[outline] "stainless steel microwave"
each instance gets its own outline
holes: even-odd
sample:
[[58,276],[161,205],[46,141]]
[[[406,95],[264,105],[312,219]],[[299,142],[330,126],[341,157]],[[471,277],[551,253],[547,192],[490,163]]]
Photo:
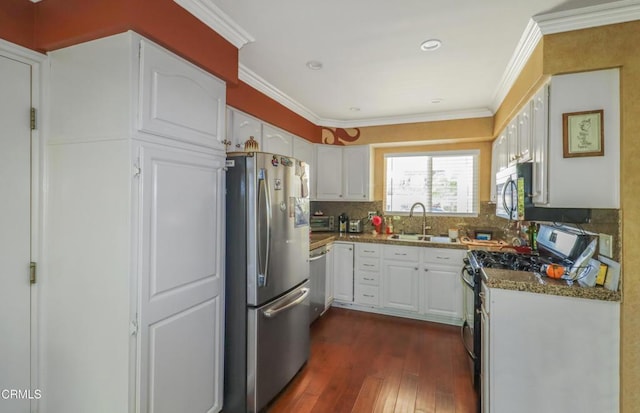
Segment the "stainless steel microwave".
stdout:
[[514,165],[501,171],[496,174],[496,216],[516,221],[534,221],[576,223],[586,223],[590,221],[592,210],[583,208],[551,208],[535,206],[533,202],[532,163],[527,162]]
[[312,232],[330,232],[334,231],[334,216],[314,216],[313,214],[310,218],[310,227]]

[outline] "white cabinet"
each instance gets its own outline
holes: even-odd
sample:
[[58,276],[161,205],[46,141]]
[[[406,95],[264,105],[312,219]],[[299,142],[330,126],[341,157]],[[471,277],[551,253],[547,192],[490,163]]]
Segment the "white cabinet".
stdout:
[[358,201],[367,201],[371,200],[372,195],[371,152],[371,148],[367,145],[358,145],[354,146],[347,146],[343,148],[343,195],[345,200]]
[[293,139],[293,149],[292,156],[297,159],[305,162],[310,165],[314,165],[314,145],[310,142],[304,139],[294,136]]
[[485,311],[482,317],[483,358],[482,362],[484,413],[517,412],[521,413],[556,412],[576,412],[595,413],[619,411],[619,326],[620,306],[619,302],[612,302],[498,289],[485,287]]
[[318,178],[316,182],[316,200],[330,200],[334,201],[343,200],[342,185],[343,175],[342,152],[342,148],[338,146],[328,145],[315,145],[316,151],[316,163],[315,168],[317,172]]
[[[45,247],[48,251],[47,282],[41,285],[43,313],[42,332],[42,409],[48,411],[92,411],[98,406],[105,411],[121,412],[132,411],[156,412],[169,406],[176,411],[220,411],[222,407],[224,236],[224,147],[218,139],[225,115],[217,109],[226,95],[218,80],[130,32],[50,52],[50,140],[46,151],[48,170]],[[86,379],[100,372],[100,382]]]
[[387,308],[413,312],[419,312],[419,282],[420,248],[416,247],[409,247],[390,245],[385,245],[383,257],[383,300],[382,305]]
[[222,81],[177,57],[171,53],[142,39],[139,43],[140,63],[140,110],[138,116],[138,130],[152,134],[211,147],[223,148],[225,118],[226,84]]
[[316,168],[319,172],[316,188],[316,200],[372,201],[372,176],[371,172],[372,156],[371,147],[367,145],[353,145],[347,146],[321,145],[316,146]]
[[529,101],[520,111],[517,117],[517,148],[516,157],[518,162],[526,162],[532,159],[532,108],[533,102]]
[[436,317],[442,317],[455,320],[462,320],[463,305],[462,300],[463,297],[462,286],[460,279],[460,271],[463,265],[464,251],[455,249],[425,248],[422,252],[422,266],[424,273],[425,279],[422,304],[422,311],[426,314]]
[[227,109],[229,124],[227,129],[231,132],[227,134],[227,139],[229,143],[227,149],[228,152],[241,151],[245,151],[245,143],[252,137],[258,144],[259,150],[262,150],[262,122],[255,118],[240,111],[228,107]]
[[333,267],[334,271],[333,293],[335,301],[348,302],[353,302],[354,279],[353,275],[354,255],[354,247],[353,243],[340,243],[336,242],[333,247],[334,261]]
[[[549,114],[548,183],[548,200],[545,206],[563,208],[620,208],[620,94],[619,69],[612,69],[553,76],[550,83]],[[572,157],[564,158],[563,153],[563,114],[596,110],[604,110],[602,119],[604,142],[604,156]]]
[[493,141],[492,146],[491,173],[491,185],[490,200],[495,203],[497,199],[496,188],[496,173],[504,169],[508,166],[508,150],[507,139],[505,130]]
[[291,157],[293,152],[293,138],[291,134],[267,124],[263,124],[262,131],[262,151]]
[[326,270],[325,293],[325,309],[330,307],[334,300],[334,253],[333,248],[335,244],[331,243],[326,246],[327,255],[326,253]]
[[380,278],[380,257],[381,245],[370,243],[355,243],[355,250],[354,275],[354,303],[376,307],[380,305],[380,290],[379,286]]
[[533,195],[532,199],[535,204],[543,205],[547,203],[548,157],[548,85],[545,85],[536,93],[532,101],[532,148],[533,170]]

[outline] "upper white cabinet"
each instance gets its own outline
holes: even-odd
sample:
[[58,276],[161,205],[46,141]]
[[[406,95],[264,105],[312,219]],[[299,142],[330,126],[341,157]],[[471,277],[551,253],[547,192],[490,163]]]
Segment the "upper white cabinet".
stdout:
[[547,203],[547,188],[548,172],[547,168],[548,150],[548,94],[549,88],[546,84],[536,93],[532,101],[532,149],[533,171],[533,202],[542,205]]
[[138,129],[144,132],[207,146],[220,147],[224,139],[226,84],[220,80],[167,51],[156,46],[142,39],[139,43],[140,53],[140,84],[141,90]]
[[[50,136],[46,150],[47,188],[45,247],[48,252],[46,267],[47,281],[40,286],[42,307],[46,309],[41,326],[43,372],[39,382],[45,395],[39,405],[45,411],[85,412],[99,408],[111,412],[158,412],[167,405],[176,411],[188,411],[197,405],[200,411],[219,412],[222,407],[224,315],[224,146],[218,140],[225,121],[218,109],[224,102],[224,84],[138,35],[128,32],[53,51],[49,55],[51,69],[49,78]],[[101,371],[100,384],[86,378]]]
[[361,145],[339,146],[317,144],[316,149],[316,166],[318,173],[316,200],[372,201],[372,176],[371,172],[372,152],[369,145]]
[[293,138],[291,134],[267,124],[263,124],[262,133],[262,147],[261,151],[288,156],[292,156],[293,148]]
[[310,142],[304,139],[294,136],[293,139],[293,152],[292,156],[297,159],[305,162],[308,164],[313,165],[314,161],[314,145]]
[[[619,69],[604,70],[553,76],[550,83],[549,112],[549,143],[547,163],[548,173],[548,195],[547,206],[552,207],[620,208],[620,100]],[[602,122],[604,139],[603,144],[604,156],[572,157],[564,158],[563,153],[563,114],[594,110],[603,110]]]
[[315,167],[318,175],[323,175],[316,180],[316,199],[320,200],[339,201],[344,199],[342,189],[343,174],[342,147],[339,146],[315,144],[316,154],[316,163]]
[[[620,208],[620,144],[619,69],[609,69],[596,71],[553,76],[549,84],[541,88],[493,143],[492,158],[492,186],[491,199],[495,202],[495,173],[510,164],[525,162],[533,162],[533,201],[537,206],[559,208]],[[563,114],[603,110],[604,156],[565,157],[563,150]],[[505,165],[505,152],[508,160]]]
[[242,112],[235,110],[231,108],[227,108],[228,120],[227,146],[227,152],[245,151],[245,143],[253,137],[259,146],[259,150],[262,150],[262,127],[263,123],[259,120]]

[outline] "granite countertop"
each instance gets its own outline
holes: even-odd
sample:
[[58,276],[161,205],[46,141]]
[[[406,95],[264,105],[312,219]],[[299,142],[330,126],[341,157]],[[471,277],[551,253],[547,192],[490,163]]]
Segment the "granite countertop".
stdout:
[[440,248],[461,249],[466,250],[467,246],[459,242],[447,243],[399,240],[388,239],[389,235],[385,234],[376,235],[365,233],[346,233],[346,234],[326,232],[311,233],[310,244],[310,249],[315,249],[332,242],[348,242],[375,243],[395,245],[414,246],[423,247]]
[[[607,301],[621,301],[621,295],[620,291],[611,291],[601,287],[582,287],[576,282],[570,284],[565,280],[558,280],[536,275],[532,272],[485,268],[483,272],[485,282],[488,287],[508,290],[521,291],[571,297],[593,299]],[[311,233],[310,242],[310,249],[314,249],[333,242],[348,242],[377,243],[393,245],[418,246],[435,248],[474,249],[474,246],[458,242],[452,243],[420,242],[388,239],[388,234],[375,235],[363,233],[357,234],[349,233],[345,234],[326,232]],[[502,251],[505,246],[500,246],[495,248]]]
[[582,287],[576,282],[569,284],[566,280],[552,279],[545,276],[537,276],[531,272],[489,268],[482,269],[486,285],[491,288],[520,291],[571,297],[593,299],[607,301],[621,301],[621,295],[619,291],[612,291],[599,286],[593,287]]

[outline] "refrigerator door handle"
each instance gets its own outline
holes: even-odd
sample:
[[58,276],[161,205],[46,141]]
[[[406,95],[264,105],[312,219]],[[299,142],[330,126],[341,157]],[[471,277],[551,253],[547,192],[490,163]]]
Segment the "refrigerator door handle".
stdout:
[[309,294],[310,289],[305,287],[305,288],[300,289],[300,294],[296,298],[291,301],[287,302],[283,304],[277,303],[272,307],[262,310],[264,316],[268,318],[272,318],[276,316],[280,313],[303,302]]
[[258,191],[258,268],[258,286],[261,287],[267,285],[270,249],[271,227],[271,202],[266,169],[261,169],[259,174]]

